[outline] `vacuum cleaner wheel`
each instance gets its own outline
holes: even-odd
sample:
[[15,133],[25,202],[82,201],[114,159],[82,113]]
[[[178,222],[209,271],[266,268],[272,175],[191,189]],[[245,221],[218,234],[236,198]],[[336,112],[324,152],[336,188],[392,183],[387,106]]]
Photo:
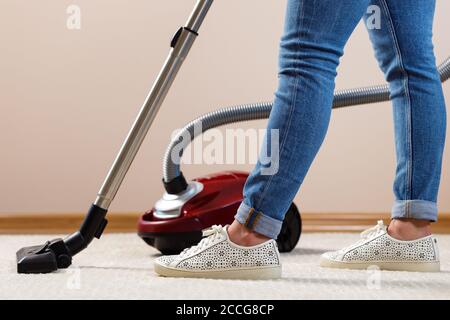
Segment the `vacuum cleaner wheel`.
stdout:
[[277,239],[278,248],[280,252],[289,252],[293,250],[296,246],[299,240],[301,234],[302,228],[302,223],[300,213],[296,205],[292,203],[285,216],[280,233]]

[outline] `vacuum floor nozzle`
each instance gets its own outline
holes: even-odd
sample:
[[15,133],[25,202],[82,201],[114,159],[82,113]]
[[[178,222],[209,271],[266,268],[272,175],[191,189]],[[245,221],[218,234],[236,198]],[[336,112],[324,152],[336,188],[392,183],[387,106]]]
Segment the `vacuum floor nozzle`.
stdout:
[[107,221],[105,217],[108,211],[93,204],[90,208],[80,228],[80,230],[68,236],[64,240],[60,238],[48,241],[44,245],[38,246],[33,246],[21,248],[16,254],[17,258],[17,273],[49,273],[61,269],[67,268],[71,265],[73,256],[85,249],[94,238],[99,238],[107,225]]
[[72,257],[67,247],[62,239],[54,239],[43,244],[45,245],[25,247],[16,252],[17,262],[17,273],[49,273],[61,268],[66,268],[70,266],[72,262]]

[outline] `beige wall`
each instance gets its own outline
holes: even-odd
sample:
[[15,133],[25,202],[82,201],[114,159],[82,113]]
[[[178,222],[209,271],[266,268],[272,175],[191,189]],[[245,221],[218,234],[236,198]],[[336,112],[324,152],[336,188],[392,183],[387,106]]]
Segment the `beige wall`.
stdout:
[[[177,0],[164,1],[148,0],[39,0],[0,0],[0,164],[0,212],[51,212],[84,211],[92,201],[112,161],[168,51],[168,41],[177,27],[185,21],[195,1]],[[285,0],[217,0],[213,7],[192,53],[174,85],[112,207],[112,211],[141,211],[149,208],[162,193],[160,162],[172,130],[180,127],[196,116],[223,106],[249,102],[271,100],[276,86],[278,40],[283,22]],[[391,189],[394,167],[391,109],[387,103],[334,112],[328,137],[297,199],[303,212],[389,212],[392,199]],[[339,71],[338,89],[383,82],[383,77],[378,69],[364,28],[360,25],[350,41]],[[436,54],[440,61],[450,54],[450,44],[448,40],[450,1],[439,0],[435,27]],[[450,148],[446,148],[440,203],[441,211],[450,212]],[[72,3],[80,6],[82,11],[82,29],[70,32],[66,27],[66,7]],[[248,170],[250,166],[193,166],[183,168],[187,177],[194,177],[226,168]],[[450,82],[444,86],[447,102],[450,103]],[[264,120],[246,126],[264,127]]]

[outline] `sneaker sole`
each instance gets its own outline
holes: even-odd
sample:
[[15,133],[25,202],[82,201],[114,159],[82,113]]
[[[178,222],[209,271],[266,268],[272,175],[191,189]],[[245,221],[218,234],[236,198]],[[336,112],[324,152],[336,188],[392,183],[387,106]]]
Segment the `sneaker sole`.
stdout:
[[369,267],[376,266],[382,270],[397,271],[422,272],[440,272],[440,262],[360,262],[362,263],[344,262],[331,260],[321,257],[320,262],[321,267],[329,268],[350,269],[368,269]]
[[211,271],[191,271],[183,270],[167,267],[157,263],[154,263],[154,271],[161,276],[168,277],[197,278],[224,279],[258,280],[262,280],[277,279],[281,278],[281,266],[271,267],[264,267],[248,269],[223,270]]

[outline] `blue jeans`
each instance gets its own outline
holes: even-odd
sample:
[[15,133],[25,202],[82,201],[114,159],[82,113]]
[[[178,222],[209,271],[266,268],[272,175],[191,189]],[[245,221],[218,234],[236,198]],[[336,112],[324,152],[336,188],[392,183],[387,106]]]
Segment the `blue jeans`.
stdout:
[[[285,28],[281,41],[279,60],[279,84],[265,137],[270,135],[271,130],[277,129],[279,136],[278,171],[272,175],[263,174],[266,164],[259,161],[247,180],[244,189],[244,199],[235,217],[238,222],[257,232],[275,239],[280,231],[284,216],[301,185],[325,137],[330,119],[337,66],[345,45],[357,24],[364,17],[375,52],[376,57],[390,87],[395,127],[397,166],[394,188],[396,199],[392,211],[392,218],[410,218],[437,221],[437,200],[446,130],[446,114],[444,97],[433,51],[432,36],[432,26],[436,0],[288,0]],[[373,21],[375,12],[379,13],[379,27]]]

